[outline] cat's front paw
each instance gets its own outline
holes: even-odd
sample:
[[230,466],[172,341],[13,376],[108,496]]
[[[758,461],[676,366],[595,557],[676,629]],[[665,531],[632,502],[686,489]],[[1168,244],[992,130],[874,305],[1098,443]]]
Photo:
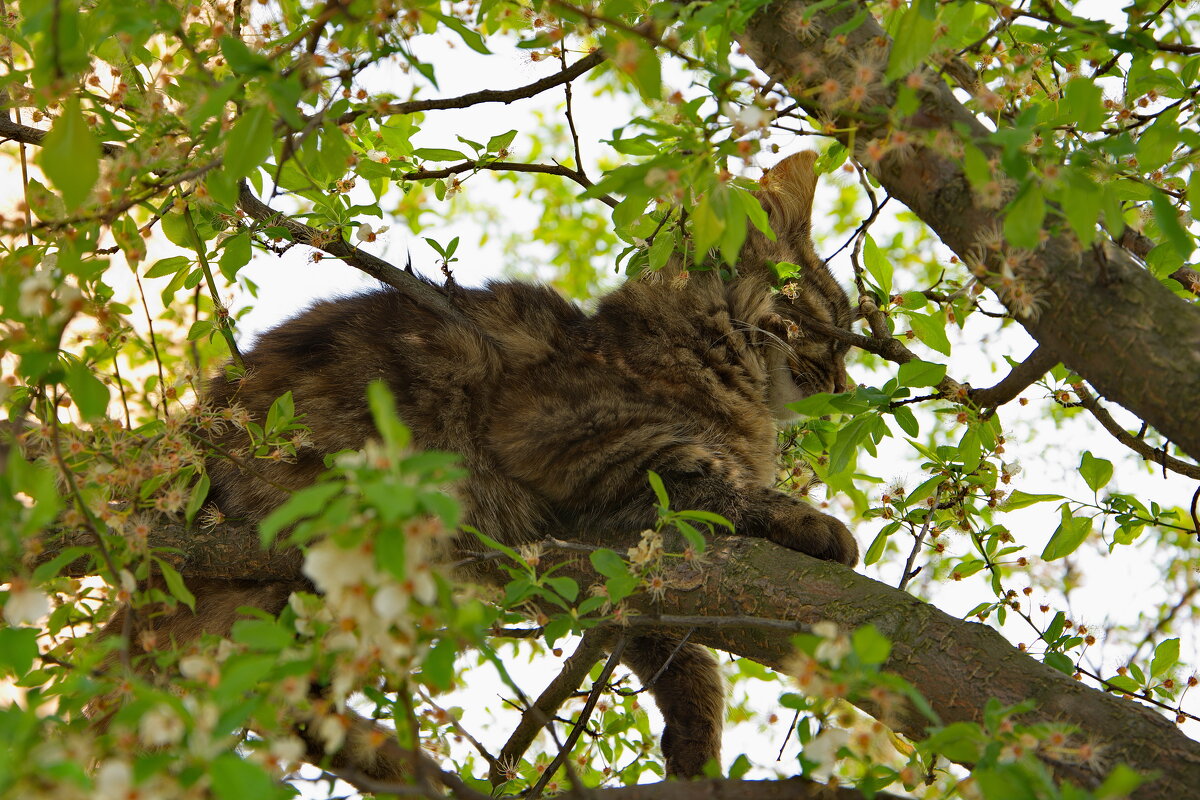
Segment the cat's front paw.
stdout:
[[781,515],[775,519],[768,536],[770,540],[785,547],[825,560],[835,561],[853,567],[858,561],[858,545],[846,525],[836,518],[816,511],[809,507],[786,515]]

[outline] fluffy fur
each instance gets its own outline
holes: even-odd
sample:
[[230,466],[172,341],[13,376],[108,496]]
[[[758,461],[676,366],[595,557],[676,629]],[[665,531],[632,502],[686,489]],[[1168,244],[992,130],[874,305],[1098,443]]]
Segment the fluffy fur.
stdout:
[[[292,463],[257,461],[255,467],[277,484],[298,489],[316,480],[326,454],[362,445],[374,432],[364,393],[369,380],[382,379],[390,387],[417,446],[459,453],[470,474],[456,489],[467,523],[510,544],[558,535],[602,541],[616,533],[632,534],[654,524],[655,511],[646,471],[659,473],[676,508],[710,510],[731,519],[740,535],[763,537],[795,550],[853,566],[858,547],[843,523],[772,487],[775,474],[776,421],[787,403],[816,392],[845,389],[844,350],[833,342],[804,333],[807,319],[848,327],[852,314],[844,293],[815,254],[808,232],[814,183],[813,153],[789,157],[765,176],[759,194],[777,237],[773,242],[752,228],[741,253],[736,278],[725,283],[716,270],[685,272],[681,263],[623,284],[588,315],[547,287],[511,282],[492,283],[485,289],[442,288],[454,314],[431,310],[403,292],[387,289],[318,304],[269,332],[245,356],[246,373],[241,379],[213,378],[204,401],[218,407],[239,404],[260,421],[275,398],[290,390],[313,440]],[[685,645],[652,687],[667,722],[662,745],[670,774],[694,775],[720,751],[724,688],[714,658],[702,647]],[[238,605],[252,604],[274,612],[283,607],[289,588],[208,583],[192,586],[200,604],[194,617],[183,609],[169,625],[178,639],[200,630],[225,633]],[[213,500],[229,518],[260,519],[282,502],[285,493],[242,472],[234,462],[214,456],[208,464]],[[627,648],[625,661],[644,682],[658,672],[676,645],[660,638],[639,638]],[[785,293],[775,292],[773,262],[798,263],[802,274]],[[217,442],[228,451],[245,451],[246,433],[231,429]],[[379,770],[365,755],[357,763],[368,772]]]

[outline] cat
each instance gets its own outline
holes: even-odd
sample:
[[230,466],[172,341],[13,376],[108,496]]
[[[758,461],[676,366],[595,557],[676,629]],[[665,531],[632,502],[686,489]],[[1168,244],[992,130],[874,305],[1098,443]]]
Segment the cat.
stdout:
[[[858,561],[855,540],[843,523],[774,488],[777,421],[788,416],[787,404],[814,393],[845,390],[845,345],[804,332],[807,319],[848,328],[853,318],[847,297],[814,250],[810,233],[815,154],[799,152],[765,173],[756,194],[768,214],[775,241],[751,226],[730,281],[715,269],[687,271],[677,255],[661,271],[630,279],[586,313],[546,286],[497,281],[482,289],[439,286],[455,313],[447,315],[392,287],[319,303],[268,332],[244,356],[245,374],[213,376],[202,401],[215,409],[238,404],[260,423],[274,400],[289,390],[312,438],[292,462],[256,460],[253,468],[271,482],[258,480],[226,457],[209,458],[210,499],[229,519],[260,520],[286,498],[286,491],[312,484],[330,453],[361,447],[375,432],[364,394],[370,380],[386,381],[417,447],[457,452],[469,474],[456,489],[466,523],[510,545],[552,536],[598,538],[652,528],[657,513],[646,472],[659,474],[675,508],[714,511],[732,522],[738,535],[761,537],[800,552],[852,566]],[[720,754],[725,689],[715,659],[704,647],[645,635],[628,642],[622,661],[644,682],[659,674],[651,689],[666,721],[662,744],[668,774],[693,777]],[[295,585],[192,581],[197,611],[178,610],[155,625],[178,641],[206,632],[226,634],[241,604],[279,612]],[[334,760],[380,778],[395,777],[352,737]],[[242,429],[215,434],[222,451],[243,453],[249,440]],[[777,292],[775,262],[798,264],[799,276]]]

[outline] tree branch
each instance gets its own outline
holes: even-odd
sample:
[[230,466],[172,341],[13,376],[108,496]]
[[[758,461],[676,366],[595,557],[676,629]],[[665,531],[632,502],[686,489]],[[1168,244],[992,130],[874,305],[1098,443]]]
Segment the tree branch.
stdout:
[[525,796],[532,800],[537,800],[550,780],[566,760],[586,726],[601,694],[607,688],[609,679],[618,663],[627,643],[627,637],[620,635],[608,659],[594,683],[572,729],[549,766],[544,770],[538,780]]
[[344,113],[336,119],[336,124],[346,124],[368,113],[374,116],[394,115],[436,110],[460,109],[487,103],[498,103],[509,104],[515,101],[532,97],[547,90],[569,82],[589,71],[603,62],[606,57],[602,51],[596,50],[569,67],[525,86],[507,90],[482,90],[455,97],[390,103],[376,110],[358,109]]
[[[1200,459],[1200,405],[1192,400],[1200,395],[1200,308],[1174,295],[1128,253],[1109,244],[1084,249],[1072,235],[1060,231],[1053,212],[1043,232],[1045,242],[1026,256],[1019,277],[1033,285],[1040,314],[1006,300],[1006,304],[1030,334],[1104,394],[1135,413],[1192,456]],[[826,127],[851,147],[866,146],[870,141],[887,142],[897,121],[891,116],[897,90],[881,81],[869,87],[870,102],[853,109],[823,101],[820,87],[830,78],[850,86],[854,64],[885,61],[890,40],[871,14],[856,18],[863,8],[857,1],[807,15],[811,0],[780,0],[755,15],[739,39],[758,67],[784,86],[809,113],[829,121]],[[945,82],[927,71],[920,75],[927,86],[918,92],[919,107],[906,121],[913,145],[892,149],[867,167],[888,193],[907,205],[963,260],[977,260],[980,246],[996,238],[997,211],[973,193],[961,162],[924,143],[938,136],[953,142],[964,134],[988,155],[994,151],[989,132],[959,101]],[[839,36],[836,52],[822,50],[833,29],[853,19],[857,27]],[[982,280],[1004,297],[998,270],[985,273]],[[805,20],[806,31],[796,29],[799,20]]]
[[[1102,757],[1078,764],[1064,749],[1038,753],[1059,776],[1088,787],[1095,787],[1115,764],[1122,762],[1141,772],[1156,772],[1160,775],[1132,795],[1140,800],[1169,796],[1187,796],[1200,782],[1200,744],[1184,736],[1173,724],[1139,704],[1092,689],[1022,653],[989,627],[959,620],[918,599],[838,565],[817,560],[756,538],[713,536],[703,565],[682,561],[668,562],[663,574],[667,589],[662,602],[641,594],[628,599],[627,614],[641,630],[677,630],[679,624],[696,625],[690,640],[739,655],[779,669],[792,657],[791,636],[803,626],[830,619],[847,630],[870,623],[894,643],[886,668],[913,683],[925,696],[945,724],[962,721],[981,723],[990,699],[1007,706],[1032,698],[1038,706],[1020,720],[1071,726]],[[300,558],[295,552],[265,553],[249,544],[258,540],[253,527],[226,525],[200,532],[172,522],[161,526],[151,537],[150,546],[178,548],[163,555],[185,575],[254,580],[292,580],[299,576]],[[906,736],[923,738],[929,721],[913,708],[882,709],[862,700],[863,708]],[[586,586],[601,580],[590,568],[588,559],[575,559],[558,570]],[[508,576],[491,561],[470,566],[471,578],[501,584]],[[43,541],[42,563],[68,545],[89,543],[85,539],[62,535]],[[65,569],[66,574],[83,575],[93,566],[78,562]],[[737,623],[705,625],[707,616]],[[634,543],[613,540],[604,543],[612,548]]]
[[[585,188],[591,188],[593,183],[581,169],[573,169],[557,164],[552,165],[497,161],[467,161],[437,170],[419,170],[401,175],[401,180],[417,180],[440,179],[465,172],[483,170],[549,174],[569,178]],[[609,195],[598,195],[597,199],[611,207],[616,207],[617,201]]]
[[971,389],[968,394],[968,399],[980,408],[995,408],[1014,399],[1029,386],[1038,380],[1059,362],[1058,357],[1046,348],[1038,345],[1025,360],[1013,368],[1009,374],[993,386],[981,389]]
[[1145,459],[1159,464],[1164,467],[1192,479],[1200,480],[1200,466],[1186,462],[1168,455],[1164,449],[1153,448],[1142,439],[1126,431],[1098,401],[1084,385],[1080,384],[1072,387],[1080,400],[1080,404],[1092,414],[1101,425],[1121,443]]
[[582,684],[593,666],[603,657],[609,637],[600,631],[595,629],[585,633],[576,650],[565,662],[561,671],[532,704],[524,710],[521,719],[491,766],[489,779],[496,787],[509,779],[503,771],[516,765],[542,729],[549,724],[558,710],[575,692]]
[[317,230],[269,207],[253,194],[244,180],[240,185],[238,205],[249,217],[263,224],[284,227],[295,241],[321,250],[330,254],[411,298],[420,305],[452,318],[459,316],[444,293],[434,285],[346,242],[337,234]]

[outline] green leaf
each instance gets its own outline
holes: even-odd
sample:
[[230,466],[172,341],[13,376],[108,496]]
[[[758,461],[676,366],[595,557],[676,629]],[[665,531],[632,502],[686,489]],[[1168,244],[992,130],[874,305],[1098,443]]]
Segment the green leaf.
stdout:
[[249,108],[233,127],[228,135],[224,158],[224,165],[230,176],[235,181],[249,176],[269,157],[274,140],[273,118],[267,106],[260,105]]
[[1005,214],[1004,225],[1004,233],[1009,242],[1016,247],[1032,250],[1037,247],[1046,213],[1046,206],[1040,186],[1031,180],[1009,206]]
[[897,380],[901,386],[914,387],[930,387],[935,386],[945,377],[946,371],[945,365],[915,359],[900,365],[897,375]]
[[898,406],[890,411],[901,429],[910,436],[917,436],[919,433],[919,423],[912,411],[908,406]]
[[546,578],[545,582],[550,586],[563,598],[572,603],[577,599],[579,591],[579,586],[572,578],[563,576]]
[[1166,164],[1171,160],[1174,151],[1181,142],[1181,131],[1177,121],[1178,109],[1169,109],[1162,112],[1152,125],[1142,131],[1137,142],[1138,169],[1146,173],[1153,171]]
[[192,260],[182,256],[173,256],[156,261],[144,274],[144,278],[157,278],[175,274],[188,267],[192,264]]
[[677,516],[689,519],[701,521],[717,526],[725,527],[731,531],[734,530],[734,524],[723,516],[712,512],[700,510],[686,510],[675,512]]
[[0,667],[19,678],[29,672],[38,653],[37,639],[38,629],[26,627],[0,627]]
[[490,55],[490,51],[488,50],[480,33],[468,27],[460,20],[453,16],[436,13],[431,14],[447,27],[459,34],[465,44],[471,49],[478,53],[485,55]]
[[651,470],[648,473],[648,480],[655,494],[658,501],[660,511],[665,511],[669,509],[669,499],[665,487],[661,478],[658,474]]
[[191,492],[188,503],[185,509],[185,519],[188,523],[192,522],[198,512],[205,502],[210,486],[210,477],[206,474],[201,474]]
[[709,194],[704,196],[694,209],[691,219],[693,239],[697,254],[704,254],[719,241],[725,228],[725,220],[714,212]]
[[949,357],[951,348],[945,329],[947,322],[945,311],[940,309],[929,315],[911,313],[907,314],[910,325],[919,340],[932,349]]
[[256,74],[267,74],[271,72],[271,62],[264,56],[251,50],[241,39],[230,36],[223,36],[220,40],[221,52],[229,66],[241,79]]
[[907,75],[922,63],[933,47],[936,18],[928,16],[922,13],[919,2],[913,2],[900,18],[893,33],[894,42],[890,55],[886,76],[890,81]]
[[879,665],[884,663],[890,654],[891,648],[891,642],[884,636],[870,623],[855,630],[851,638],[853,649],[861,662],[871,665]]
[[884,551],[891,531],[888,530],[890,524],[880,531],[867,549],[863,559],[864,566],[869,566],[877,562],[882,556]]
[[1194,248],[1194,241],[1191,235],[1180,222],[1174,202],[1164,193],[1156,189],[1151,193],[1151,200],[1155,220],[1166,240],[1175,250],[1181,259],[1189,259]]
[[1074,552],[1086,539],[1092,528],[1092,520],[1087,517],[1073,517],[1067,504],[1063,504],[1061,521],[1058,527],[1047,544],[1041,556],[1044,560],[1051,561],[1064,557]]
[[1082,456],[1079,472],[1087,484],[1095,493],[1107,485],[1113,474],[1113,464],[1108,460],[1094,457],[1090,451],[1085,451]]
[[1099,130],[1108,117],[1103,104],[1103,90],[1096,82],[1082,77],[1070,80],[1065,88],[1063,104],[1065,120],[1079,131],[1092,132]]
[[411,440],[411,432],[400,420],[396,410],[394,397],[390,389],[382,379],[374,379],[367,385],[367,400],[376,429],[387,443],[399,449],[406,448]]
[[745,754],[739,754],[730,767],[728,778],[735,780],[740,780],[747,774],[752,767],[751,763]]
[[594,569],[599,573],[607,577],[620,577],[629,575],[628,565],[616,551],[604,548],[589,553],[589,559]]
[[1180,641],[1177,637],[1160,642],[1155,649],[1150,668],[1151,677],[1160,677],[1179,662],[1180,650]]
[[341,482],[327,482],[313,485],[297,491],[281,506],[260,522],[260,540],[264,546],[269,545],[283,529],[301,519],[313,516],[321,512],[332,499],[343,492],[345,487]]
[[72,397],[85,419],[96,419],[106,415],[109,397],[109,390],[85,363],[73,359],[67,368],[64,380]]
[[1065,674],[1070,675],[1074,674],[1075,670],[1075,664],[1071,659],[1061,653],[1055,652],[1048,652],[1044,657],[1044,663]]
[[281,791],[271,776],[261,767],[230,752],[225,752],[215,758],[207,771],[215,794],[219,800],[266,800],[280,796]]
[[201,319],[194,322],[189,328],[187,335],[187,341],[195,341],[207,335],[214,329],[215,325],[211,320]]
[[230,282],[234,282],[238,271],[250,261],[252,253],[250,236],[248,232],[243,231],[230,238],[225,242],[219,262],[219,269],[222,275]]
[[872,236],[868,233],[865,238],[863,250],[863,264],[868,273],[875,279],[877,285],[886,298],[891,292],[893,273],[893,264],[883,253],[875,242]]
[[448,690],[454,682],[454,663],[459,648],[454,640],[442,639],[432,648],[422,663],[421,676],[425,682],[441,690]]
[[92,131],[92,127],[85,118],[76,99],[70,99],[65,104],[63,111],[44,138],[38,160],[42,170],[53,185],[60,193],[67,208],[72,210],[81,206],[88,198],[99,177],[100,146]]
[[878,414],[872,413],[856,417],[839,431],[830,452],[829,474],[836,475],[845,470],[849,464],[851,456],[855,454],[864,438],[868,436],[874,419],[879,419]]
[[1011,511],[1023,508],[1041,502],[1062,500],[1064,496],[1053,494],[1031,494],[1018,490],[1014,490],[1005,500],[1001,507],[1001,511]]
[[487,152],[492,153],[496,153],[509,147],[518,132],[514,129],[502,134],[492,136],[489,140],[486,147]]
[[451,161],[459,161],[466,160],[466,157],[461,153],[457,151],[443,148],[419,148],[413,151],[414,156],[425,160],[438,162]]
[[1103,194],[1097,190],[1095,183],[1078,170],[1070,170],[1066,184],[1060,198],[1060,205],[1071,227],[1083,246],[1090,246],[1097,233],[1096,229],[1103,201]]
[[278,652],[292,646],[294,642],[293,633],[274,620],[260,619],[240,619],[233,623],[231,634],[233,641],[247,645],[256,650]]
[[[1124,798],[1132,796],[1134,790],[1144,783],[1149,778],[1135,771],[1124,763],[1117,763],[1109,773],[1102,783],[1095,791],[1095,797],[1099,800]],[[1200,63],[1200,60],[1193,59],[1193,63]]]
[[170,594],[184,604],[193,611],[195,610],[195,597],[188,588],[179,572],[168,562],[156,557],[154,560],[161,572]]
[[423,510],[436,516],[449,528],[457,528],[461,511],[457,502],[451,496],[437,492],[427,492],[419,495],[419,503]]

